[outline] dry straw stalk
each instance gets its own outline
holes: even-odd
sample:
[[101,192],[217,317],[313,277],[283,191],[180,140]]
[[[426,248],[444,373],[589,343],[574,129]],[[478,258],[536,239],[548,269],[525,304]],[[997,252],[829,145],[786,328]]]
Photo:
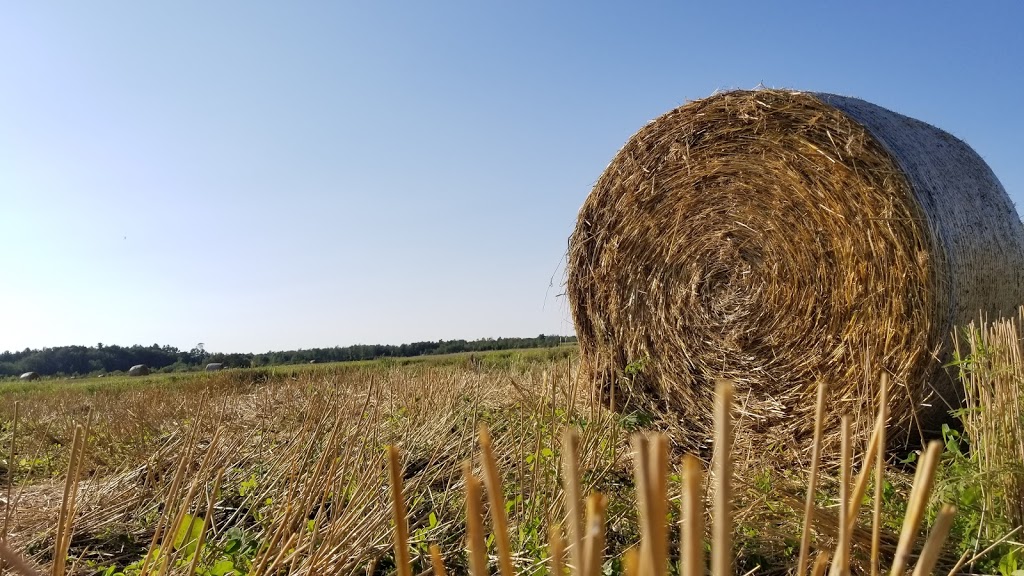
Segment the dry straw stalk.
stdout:
[[[289,573],[350,573],[358,567],[370,570],[392,549],[400,573],[414,566],[422,574],[424,558],[421,554],[410,561],[409,519],[423,512],[405,507],[407,492],[403,485],[409,470],[403,470],[397,450],[381,451],[375,447],[348,448],[333,431],[327,438],[324,454],[345,455],[369,472],[357,481],[342,476],[331,482],[319,482],[321,472],[331,478],[337,466],[346,467],[334,456],[326,466],[313,465],[308,487],[297,486],[299,464],[290,457],[270,474],[289,485],[272,526],[264,534],[265,546],[254,561],[252,574]],[[229,455],[239,446],[230,438],[220,441],[222,428],[207,427],[213,434],[198,469],[193,470],[200,443],[197,425],[191,432],[180,435],[162,457],[169,490],[161,491],[161,530],[152,535],[152,542],[161,542],[196,504],[195,494],[209,494],[203,518],[188,520],[203,522],[191,567],[203,569],[199,554],[208,534],[213,540],[232,519],[212,521],[219,486],[231,461],[212,454]],[[666,521],[669,459],[666,435],[636,437],[636,484],[643,541],[623,558],[628,573],[659,576],[669,573]],[[734,529],[735,510],[749,509],[750,503],[730,503],[730,456],[733,452],[732,413],[744,414],[742,402],[734,402],[731,383],[723,381],[718,386],[712,481],[713,500],[712,563],[735,565],[729,537]],[[574,576],[600,574],[606,555],[607,498],[597,493],[586,498],[586,519],[579,530],[581,563],[568,566],[564,561],[566,549],[559,528],[551,530],[551,566],[571,569]],[[706,568],[702,552],[704,504],[701,492],[701,463],[692,455],[682,457],[682,533],[680,575],[705,574]],[[467,499],[469,565],[473,574],[487,574],[490,567],[486,553],[482,486],[467,460],[463,469]],[[920,525],[922,505],[927,499],[934,476],[937,445],[932,445],[921,460],[894,573],[906,571]],[[580,471],[591,472],[592,430],[580,435],[568,433],[560,455],[567,482],[578,495]],[[507,462],[507,441],[489,442],[490,433],[481,429],[481,467],[489,477],[490,510],[505,508],[492,496],[503,493],[497,462]],[[830,510],[817,510],[814,518],[834,517],[815,526],[818,534],[812,573],[821,574],[826,568],[830,550],[821,550],[852,522],[836,520]],[[931,572],[946,537],[954,509],[944,508],[915,565],[915,574]],[[319,493],[348,491],[353,500],[324,520],[321,505],[310,536],[304,536],[305,519],[316,506],[308,498],[309,489]],[[337,405],[327,402],[321,412],[303,413],[301,429],[312,441],[341,420],[332,420]],[[850,495],[855,483],[850,479],[854,438],[846,433],[841,494]],[[523,511],[512,507],[505,523],[494,521],[492,537],[497,542],[522,520]],[[71,535],[76,523],[88,517],[71,513],[74,489],[68,491],[61,533]],[[68,466],[68,478],[79,478],[85,433],[81,431]],[[422,476],[445,464],[429,460],[421,474],[410,476],[408,493],[414,493],[423,477],[444,480],[446,474]],[[0,556],[22,574],[35,574],[30,564],[1,546]],[[164,554],[147,554],[154,571],[180,572],[186,563],[169,567]],[[525,574],[537,570],[541,563],[510,554],[494,564],[515,559]],[[434,574],[446,573],[439,547],[431,542],[430,560]],[[316,458],[305,441],[291,443],[289,453]],[[860,537],[851,546],[859,559],[868,551],[867,538]],[[473,453],[471,439],[450,463],[452,467]],[[350,561],[351,550],[378,550],[376,556]],[[59,548],[66,535],[55,543],[58,555],[54,560],[68,567],[68,552]],[[885,426],[884,394],[875,424]],[[390,475],[391,501],[380,498]],[[73,572],[82,557],[76,549],[69,569]],[[844,501],[840,513],[852,516],[853,506]],[[576,439],[583,437],[584,449],[573,451]],[[198,489],[212,479],[212,493]],[[846,551],[835,554],[841,567]],[[800,498],[793,497],[790,505],[800,508]],[[95,502],[83,496],[84,509]],[[380,527],[380,537],[365,535]],[[567,512],[569,505],[551,511]],[[452,446],[444,443],[439,455]],[[134,474],[132,483],[143,478]]]

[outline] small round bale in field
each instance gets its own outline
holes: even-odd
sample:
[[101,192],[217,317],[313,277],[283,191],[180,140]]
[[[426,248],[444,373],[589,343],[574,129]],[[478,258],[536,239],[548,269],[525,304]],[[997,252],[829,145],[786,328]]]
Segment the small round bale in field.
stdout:
[[131,367],[128,372],[128,376],[145,376],[150,374],[150,368],[144,364],[139,364]]
[[19,379],[23,381],[29,381],[36,380],[40,378],[39,374],[33,371],[29,371],[24,373],[20,375]]
[[687,104],[650,122],[631,138],[605,170],[582,207],[570,242],[567,287],[585,369],[608,398],[614,385],[620,407],[630,393],[665,405],[702,440],[709,434],[715,379],[733,379],[744,418],[758,426],[790,425],[797,434],[809,432],[817,382],[828,383],[832,419],[845,411],[865,415],[875,400],[880,371],[889,372],[892,421],[909,433],[912,422],[934,429],[958,403],[961,391],[941,366],[950,358],[952,330],[984,315],[1011,315],[1024,300],[1024,228],[1007,194],[988,166],[968,145],[937,128],[858,99],[827,94],[760,90],[727,92]]

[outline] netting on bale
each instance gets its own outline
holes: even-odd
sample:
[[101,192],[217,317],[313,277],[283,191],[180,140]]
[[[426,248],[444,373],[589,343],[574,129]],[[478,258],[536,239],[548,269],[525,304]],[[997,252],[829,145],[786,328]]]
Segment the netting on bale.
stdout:
[[892,421],[909,432],[915,422],[934,426],[958,400],[956,387],[941,366],[948,357],[951,330],[983,315],[1011,314],[1024,300],[1024,228],[1004,189],[984,161],[966,144],[935,127],[854,98],[775,90],[726,92],[684,105],[647,124],[626,143],[603,173],[581,209],[569,248],[567,289],[585,369],[609,398],[616,387],[620,406],[630,394],[659,401],[695,432],[695,441],[708,432],[715,378],[734,380],[745,418],[760,426],[793,426],[795,431],[809,431],[817,382],[822,379],[831,387],[832,415],[845,411],[861,413],[873,402],[881,369],[892,375]]

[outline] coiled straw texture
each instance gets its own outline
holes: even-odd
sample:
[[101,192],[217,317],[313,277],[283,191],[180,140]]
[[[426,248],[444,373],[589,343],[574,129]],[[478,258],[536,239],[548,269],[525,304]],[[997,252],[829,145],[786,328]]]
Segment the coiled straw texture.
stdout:
[[585,367],[609,400],[614,392],[621,407],[630,395],[658,401],[695,430],[694,442],[709,435],[715,379],[734,380],[747,418],[756,426],[784,425],[809,434],[817,382],[823,380],[834,389],[831,413],[869,414],[881,369],[893,377],[892,415],[904,429],[935,427],[958,402],[958,390],[940,366],[947,361],[951,330],[983,314],[1011,313],[1023,301],[1024,229],[1004,189],[981,158],[967,145],[939,129],[860,100],[832,95],[770,90],[725,92],[684,105],[647,124],[626,143],[599,179],[582,208],[570,242],[567,289]]

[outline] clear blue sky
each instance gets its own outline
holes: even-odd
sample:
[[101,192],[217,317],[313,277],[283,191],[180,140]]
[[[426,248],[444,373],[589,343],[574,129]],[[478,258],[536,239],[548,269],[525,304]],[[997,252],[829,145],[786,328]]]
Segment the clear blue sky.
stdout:
[[578,209],[593,183],[623,142],[651,117],[724,88],[788,87],[858,96],[941,127],[968,142],[987,160],[1017,203],[1024,194],[1024,116],[1020,107],[1024,86],[1024,11],[1020,3],[884,2],[873,3],[593,2],[82,2],[0,2],[0,350],[73,344],[169,344],[188,349],[202,341],[209,350],[250,352],[307,347],[573,332],[562,290],[564,253]]

